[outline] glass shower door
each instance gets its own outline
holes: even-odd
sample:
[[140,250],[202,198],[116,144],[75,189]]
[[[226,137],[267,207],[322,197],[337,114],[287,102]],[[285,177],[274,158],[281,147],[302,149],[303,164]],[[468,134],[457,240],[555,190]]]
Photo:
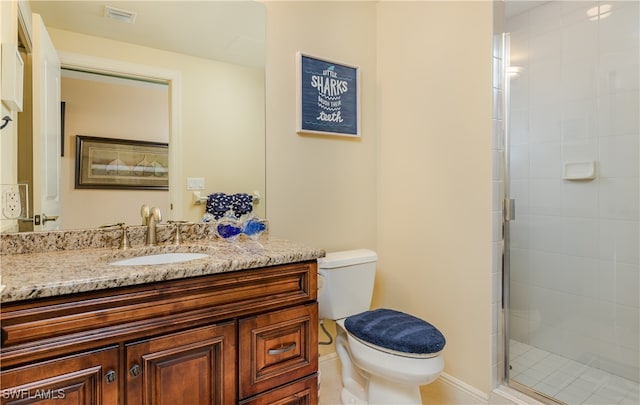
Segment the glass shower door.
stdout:
[[636,1],[590,2],[575,1],[517,2],[506,1],[506,29],[509,34],[507,101],[507,198],[515,198],[518,208],[515,219],[507,223],[508,271],[505,288],[508,293],[507,324],[508,380],[513,387],[538,393],[553,400],[573,404],[638,404],[640,373],[640,258],[640,130],[639,61],[640,3]]

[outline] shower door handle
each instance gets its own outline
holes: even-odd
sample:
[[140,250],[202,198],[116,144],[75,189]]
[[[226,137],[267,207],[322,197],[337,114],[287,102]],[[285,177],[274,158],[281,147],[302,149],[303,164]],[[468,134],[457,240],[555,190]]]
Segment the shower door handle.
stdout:
[[515,199],[505,199],[504,202],[503,207],[503,211],[504,221],[507,222],[514,220],[515,220]]

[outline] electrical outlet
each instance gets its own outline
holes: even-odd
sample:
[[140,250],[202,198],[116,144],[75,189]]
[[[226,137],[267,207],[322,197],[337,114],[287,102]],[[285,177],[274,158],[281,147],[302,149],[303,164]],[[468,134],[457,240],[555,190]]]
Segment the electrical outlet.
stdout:
[[17,219],[21,217],[22,211],[22,206],[21,202],[20,193],[18,190],[8,190],[3,193],[2,204],[2,212],[4,217],[8,219]]

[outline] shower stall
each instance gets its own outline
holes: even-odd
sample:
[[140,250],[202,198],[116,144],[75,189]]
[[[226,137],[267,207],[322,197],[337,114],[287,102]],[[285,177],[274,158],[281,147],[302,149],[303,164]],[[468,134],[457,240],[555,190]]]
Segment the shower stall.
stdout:
[[527,2],[506,0],[504,25],[501,78],[504,88],[503,122],[504,144],[504,192],[512,217],[505,219],[504,284],[505,377],[508,385],[546,401],[573,404],[639,404],[640,358],[640,226],[640,79],[640,1],[549,1]]

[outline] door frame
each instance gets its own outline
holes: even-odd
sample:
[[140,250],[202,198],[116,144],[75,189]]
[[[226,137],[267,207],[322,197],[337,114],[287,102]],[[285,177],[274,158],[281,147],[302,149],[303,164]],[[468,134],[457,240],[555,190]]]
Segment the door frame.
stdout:
[[62,69],[66,68],[102,74],[114,75],[128,78],[166,82],[169,89],[169,188],[170,211],[168,219],[180,218],[183,214],[182,208],[183,204],[179,186],[182,175],[182,168],[180,164],[180,158],[182,149],[181,122],[181,73],[178,71],[151,66],[69,52],[63,51],[58,51]]
[[[182,167],[179,163],[182,149],[181,122],[181,73],[178,71],[151,66],[75,53],[57,50],[62,68],[74,68],[91,72],[119,75],[125,77],[163,81],[169,85],[169,164],[170,168],[169,177],[169,196],[171,208],[168,219],[182,218],[183,212],[183,199],[181,195],[179,186],[182,175]],[[31,12],[28,2],[21,0],[17,0],[17,14],[19,30],[28,52],[32,51],[32,33]]]

